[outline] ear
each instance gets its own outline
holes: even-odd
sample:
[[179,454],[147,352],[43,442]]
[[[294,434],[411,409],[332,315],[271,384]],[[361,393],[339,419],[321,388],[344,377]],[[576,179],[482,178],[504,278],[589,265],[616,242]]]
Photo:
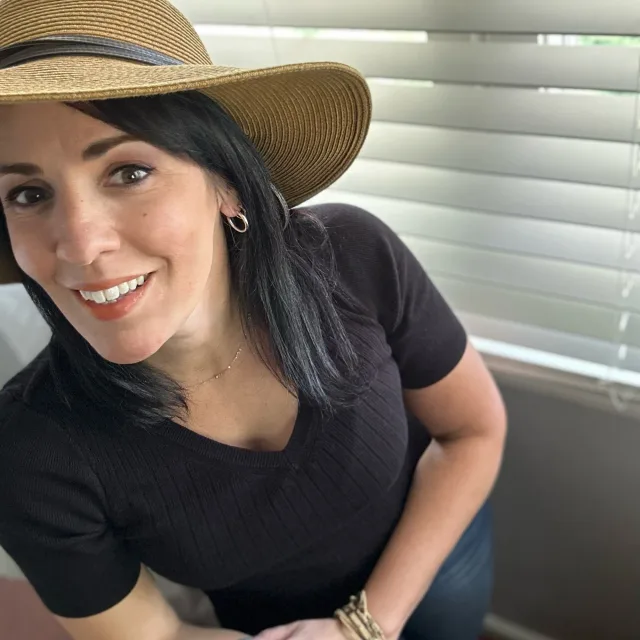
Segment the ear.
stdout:
[[227,183],[221,183],[216,186],[216,193],[219,209],[222,214],[229,218],[235,217],[242,211],[242,206],[238,195],[235,189]]

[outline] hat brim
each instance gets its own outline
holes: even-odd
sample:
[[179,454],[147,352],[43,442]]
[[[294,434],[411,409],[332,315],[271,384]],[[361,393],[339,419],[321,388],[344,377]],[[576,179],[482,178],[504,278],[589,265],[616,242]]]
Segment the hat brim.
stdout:
[[82,101],[152,95],[198,89],[219,102],[253,142],[262,156],[274,182],[292,208],[331,185],[352,164],[363,144],[371,119],[371,97],[365,79],[353,68],[337,63],[307,63],[252,70],[203,65],[149,66],[123,60],[85,56],[65,56],[34,61],[0,71],[0,104],[48,101]]
[[[0,104],[51,101],[81,101],[154,95],[190,90],[200,90],[221,104],[253,142],[263,158],[273,181],[292,208],[326,188],[339,178],[354,161],[364,142],[371,119],[371,97],[365,79],[353,68],[337,63],[310,63],[251,70],[203,65],[149,66],[122,60],[84,56],[66,56],[35,61],[0,71]],[[0,284],[18,281],[19,273],[14,263],[6,264],[7,256],[0,255]]]

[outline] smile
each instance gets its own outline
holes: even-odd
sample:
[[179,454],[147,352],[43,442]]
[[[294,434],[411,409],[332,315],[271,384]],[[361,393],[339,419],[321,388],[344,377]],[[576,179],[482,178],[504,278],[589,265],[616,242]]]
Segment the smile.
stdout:
[[112,304],[133,292],[138,288],[144,285],[148,275],[142,275],[135,278],[118,284],[107,289],[95,291],[78,291],[85,301],[89,301],[98,304]]
[[[138,308],[143,300],[153,288],[155,271],[145,275],[141,275],[103,289],[88,290],[86,289],[74,290],[78,300],[86,310],[98,320],[106,322],[120,320],[129,315],[133,310]],[[111,285],[113,281],[104,284]]]

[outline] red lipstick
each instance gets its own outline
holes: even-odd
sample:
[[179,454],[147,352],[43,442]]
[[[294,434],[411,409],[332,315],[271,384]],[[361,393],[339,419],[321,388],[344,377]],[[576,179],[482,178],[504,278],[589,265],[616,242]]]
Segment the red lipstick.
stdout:
[[[147,293],[153,281],[153,273],[146,277],[144,284],[138,285],[135,290],[121,296],[116,300],[112,302],[102,303],[97,303],[92,300],[85,300],[78,290],[74,292],[79,302],[87,308],[95,318],[101,321],[113,321],[121,319],[128,315]],[[123,279],[106,281],[98,283],[93,283],[86,288],[83,284],[82,291],[101,291],[123,283]],[[129,279],[134,280],[135,276]]]

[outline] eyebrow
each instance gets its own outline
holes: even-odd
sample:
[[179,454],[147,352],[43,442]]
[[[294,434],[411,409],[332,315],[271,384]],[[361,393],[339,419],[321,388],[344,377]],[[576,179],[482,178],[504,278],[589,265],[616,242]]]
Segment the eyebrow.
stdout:
[[[104,155],[115,147],[128,142],[138,141],[138,138],[128,134],[125,134],[96,141],[87,147],[82,154],[82,160],[88,161],[96,159]],[[0,175],[15,174],[29,176],[39,175],[43,172],[37,165],[26,163],[15,163],[17,164],[0,165]]]

